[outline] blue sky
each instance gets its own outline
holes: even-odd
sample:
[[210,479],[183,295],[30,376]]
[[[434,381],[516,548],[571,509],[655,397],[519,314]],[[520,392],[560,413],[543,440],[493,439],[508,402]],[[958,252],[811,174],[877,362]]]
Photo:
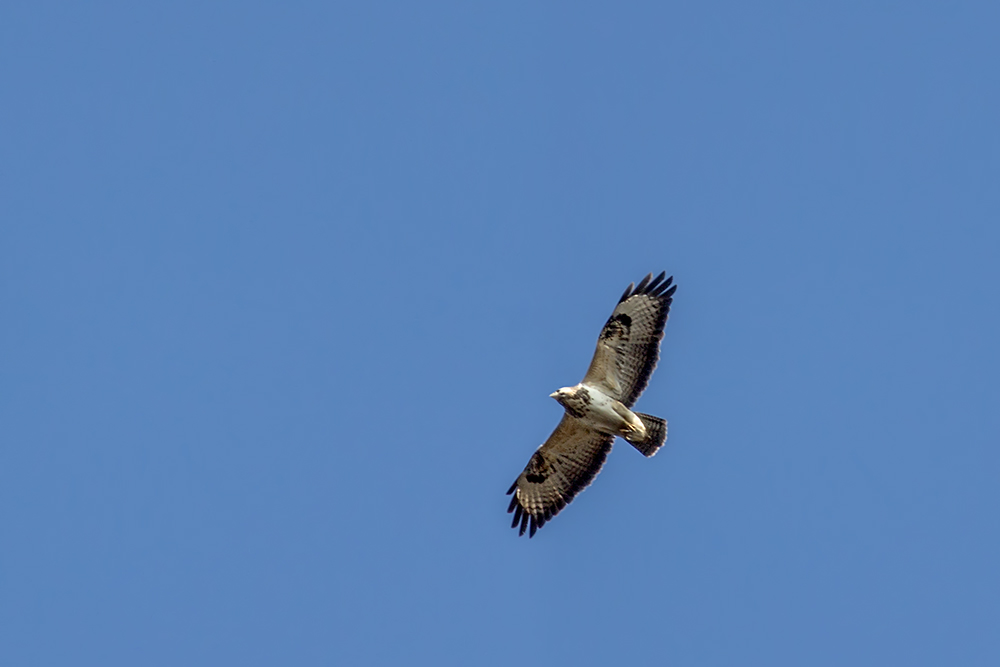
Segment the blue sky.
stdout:
[[[687,665],[992,665],[1000,662],[1000,470],[998,254],[1000,250],[1000,11],[994,3],[503,3],[174,3],[158,6],[112,3],[7,3],[0,12],[0,310],[0,434],[0,662],[11,665],[664,664]],[[658,369],[636,408],[670,420],[669,442],[649,461],[619,440],[597,481],[530,541],[510,530],[504,492],[562,415],[549,393],[582,378],[602,324],[627,283],[664,269],[679,283]]]

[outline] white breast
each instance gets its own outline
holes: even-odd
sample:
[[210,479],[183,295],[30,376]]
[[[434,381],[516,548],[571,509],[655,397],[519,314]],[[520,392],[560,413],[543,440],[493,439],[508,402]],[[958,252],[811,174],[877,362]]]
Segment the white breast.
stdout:
[[599,431],[610,434],[619,434],[627,423],[625,419],[615,408],[617,401],[606,394],[594,385],[586,385],[579,385],[587,391],[590,397],[590,402],[585,412],[583,419]]

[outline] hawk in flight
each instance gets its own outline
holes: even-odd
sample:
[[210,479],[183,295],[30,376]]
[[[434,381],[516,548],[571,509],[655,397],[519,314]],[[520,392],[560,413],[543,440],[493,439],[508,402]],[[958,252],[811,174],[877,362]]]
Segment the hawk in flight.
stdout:
[[519,535],[530,529],[529,537],[561,510],[583,489],[590,484],[601,468],[616,436],[621,436],[647,457],[653,456],[666,440],[667,424],[664,419],[629,410],[646,387],[658,360],[660,343],[676,287],[664,272],[654,278],[649,273],[637,286],[629,285],[600,334],[593,360],[581,383],[558,390],[550,395],[566,409],[563,418],[544,444],[538,448],[506,494],[513,495],[508,510],[513,516],[512,527],[519,527]]

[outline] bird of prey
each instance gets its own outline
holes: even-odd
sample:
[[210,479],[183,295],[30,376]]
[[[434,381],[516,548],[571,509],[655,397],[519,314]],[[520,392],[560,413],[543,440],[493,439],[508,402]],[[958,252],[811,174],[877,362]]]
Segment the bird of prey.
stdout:
[[561,510],[583,489],[589,485],[601,469],[616,436],[622,437],[647,457],[653,456],[666,440],[667,424],[664,419],[629,410],[646,387],[658,360],[660,343],[676,287],[664,271],[655,278],[649,273],[637,286],[629,284],[602,330],[589,368],[581,383],[560,389],[550,395],[566,409],[563,418],[548,439],[536,451],[506,494],[513,495],[507,512],[514,514],[512,525],[522,535],[530,528],[529,537]]

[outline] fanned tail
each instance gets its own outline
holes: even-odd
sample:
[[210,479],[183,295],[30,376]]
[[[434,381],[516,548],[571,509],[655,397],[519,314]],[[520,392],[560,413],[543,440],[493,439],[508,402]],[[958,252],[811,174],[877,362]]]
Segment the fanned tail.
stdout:
[[626,440],[645,456],[649,457],[653,456],[664,443],[667,436],[667,424],[666,420],[653,416],[636,412],[634,414],[641,420],[646,430],[646,438],[643,440],[632,439],[626,438]]

